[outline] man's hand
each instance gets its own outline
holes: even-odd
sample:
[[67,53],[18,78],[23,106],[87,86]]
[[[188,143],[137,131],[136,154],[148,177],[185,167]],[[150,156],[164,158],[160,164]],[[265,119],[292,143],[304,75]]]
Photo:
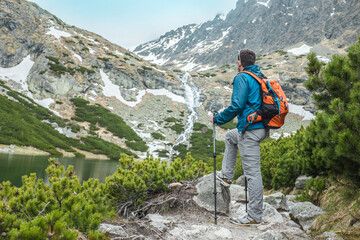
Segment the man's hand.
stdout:
[[212,112],[210,115],[210,122],[213,123],[214,123],[214,116]]

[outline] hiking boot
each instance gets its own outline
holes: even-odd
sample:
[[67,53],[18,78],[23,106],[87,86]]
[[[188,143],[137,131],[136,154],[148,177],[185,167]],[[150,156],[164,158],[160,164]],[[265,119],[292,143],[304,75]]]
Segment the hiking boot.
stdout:
[[225,177],[224,176],[221,171],[217,171],[216,176],[217,180],[219,180],[220,184],[227,188],[229,188],[232,182],[233,181]]
[[238,225],[251,225],[260,224],[260,222],[255,221],[252,217],[248,215],[244,215],[244,216],[237,218],[230,218],[230,222]]

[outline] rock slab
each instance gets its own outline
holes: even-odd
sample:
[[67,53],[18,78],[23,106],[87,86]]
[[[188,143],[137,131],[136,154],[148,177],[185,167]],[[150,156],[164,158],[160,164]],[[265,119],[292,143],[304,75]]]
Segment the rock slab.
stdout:
[[320,208],[321,207],[316,206],[310,202],[300,202],[295,204],[294,204],[290,209],[291,214],[290,215],[292,219],[300,224],[305,231],[309,229],[312,225],[316,217],[325,213],[325,211]]
[[[204,208],[209,211],[214,211],[214,176],[212,173],[201,178],[196,186],[198,194],[193,199],[199,206]],[[217,212],[223,213],[225,214],[229,214],[230,208],[230,193],[229,188],[225,188],[221,185],[220,185],[219,181],[216,181],[216,189],[217,194],[216,198],[217,208]]]

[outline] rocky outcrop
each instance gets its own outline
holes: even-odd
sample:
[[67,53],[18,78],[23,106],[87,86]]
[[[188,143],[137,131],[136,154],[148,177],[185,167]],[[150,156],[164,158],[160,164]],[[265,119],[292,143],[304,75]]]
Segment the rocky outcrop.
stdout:
[[[322,209],[309,202],[298,202],[294,200],[294,196],[286,196],[280,192],[265,196],[264,197],[263,212],[262,223],[256,227],[264,233],[258,234],[254,239],[290,239],[295,240],[310,239],[306,232],[311,226],[315,218],[320,215],[325,213]],[[229,206],[229,210],[228,214],[231,216],[237,216],[245,214],[245,198],[244,187],[239,185],[233,184],[229,189],[229,193],[231,196],[229,205],[225,204],[226,203],[222,197],[223,192],[218,190],[218,210],[226,214]],[[213,190],[213,174],[210,174],[200,179],[197,185],[197,194],[194,198],[195,202],[201,207],[209,211],[214,211]],[[218,184],[218,189],[220,189],[220,184]]]
[[312,177],[308,176],[301,175],[303,176],[299,176],[296,180],[295,185],[295,189],[305,189],[306,186],[308,182]]
[[[198,195],[194,196],[194,201],[201,207],[209,211],[214,211],[214,176],[212,173],[201,178],[196,186]],[[216,192],[217,210],[219,213],[228,214],[230,210],[230,200],[231,202],[230,192],[228,188],[224,188],[217,180],[216,182]]]
[[289,210],[287,203],[286,196],[280,192],[265,196],[264,197],[264,202],[268,203],[269,204],[275,208],[275,209],[280,210]]
[[10,0],[0,1],[0,59],[0,68],[10,68],[18,65],[29,55],[33,64],[25,80],[29,89],[23,89],[23,92],[30,92],[36,99],[70,97],[84,95],[92,90],[98,94],[103,94],[104,81],[101,76],[100,70],[104,71],[108,76],[111,82],[119,87],[125,96],[128,89],[166,89],[183,95],[184,91],[181,86],[180,81],[164,69],[145,61],[134,54],[120,47],[93,33],[68,25],[53,15],[39,7],[34,3],[23,0],[16,1]]
[[296,221],[301,225],[304,230],[308,230],[311,226],[313,222],[316,217],[325,213],[322,209],[309,202],[299,202],[301,203],[297,203],[293,206],[289,208],[291,213],[290,215],[293,220]]
[[331,0],[312,1],[308,0],[303,1],[299,0],[292,1],[274,0],[263,1],[251,0],[238,0],[235,9],[231,10],[225,17],[217,16],[212,20],[199,25],[192,24],[171,31],[165,34],[158,39],[141,45],[136,48],[135,52],[145,58],[164,65],[177,66],[181,62],[183,67],[188,68],[192,65],[198,65],[219,66],[232,63],[236,57],[236,53],[239,49],[250,48],[261,54],[289,47],[297,43],[305,43],[312,46],[326,39],[332,40],[339,39],[338,46],[342,47],[350,45],[356,41],[360,28],[360,20],[359,13],[360,3],[356,0],[345,1]]

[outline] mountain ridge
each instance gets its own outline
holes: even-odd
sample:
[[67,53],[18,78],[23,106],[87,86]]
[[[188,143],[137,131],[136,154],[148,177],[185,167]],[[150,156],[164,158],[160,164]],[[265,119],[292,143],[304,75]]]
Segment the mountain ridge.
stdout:
[[[319,43],[325,39],[340,40],[336,47],[343,48],[352,44],[357,40],[356,34],[360,32],[359,19],[358,13],[360,8],[360,4],[357,0],[342,1],[332,0],[310,1],[298,1],[270,0],[266,1],[248,0],[239,0],[235,8],[227,14],[225,20],[218,15],[213,20],[197,25],[192,24],[181,27],[166,33],[157,40],[142,44],[135,48],[134,52],[145,59],[163,66],[191,70],[219,66],[231,63],[236,59],[236,52],[243,48],[250,48],[259,54],[268,54],[276,50],[289,48],[295,44],[304,43],[312,46]],[[164,44],[173,42],[173,46],[164,48]],[[179,40],[179,32],[187,33]],[[190,28],[194,29],[192,32],[186,31]]]

